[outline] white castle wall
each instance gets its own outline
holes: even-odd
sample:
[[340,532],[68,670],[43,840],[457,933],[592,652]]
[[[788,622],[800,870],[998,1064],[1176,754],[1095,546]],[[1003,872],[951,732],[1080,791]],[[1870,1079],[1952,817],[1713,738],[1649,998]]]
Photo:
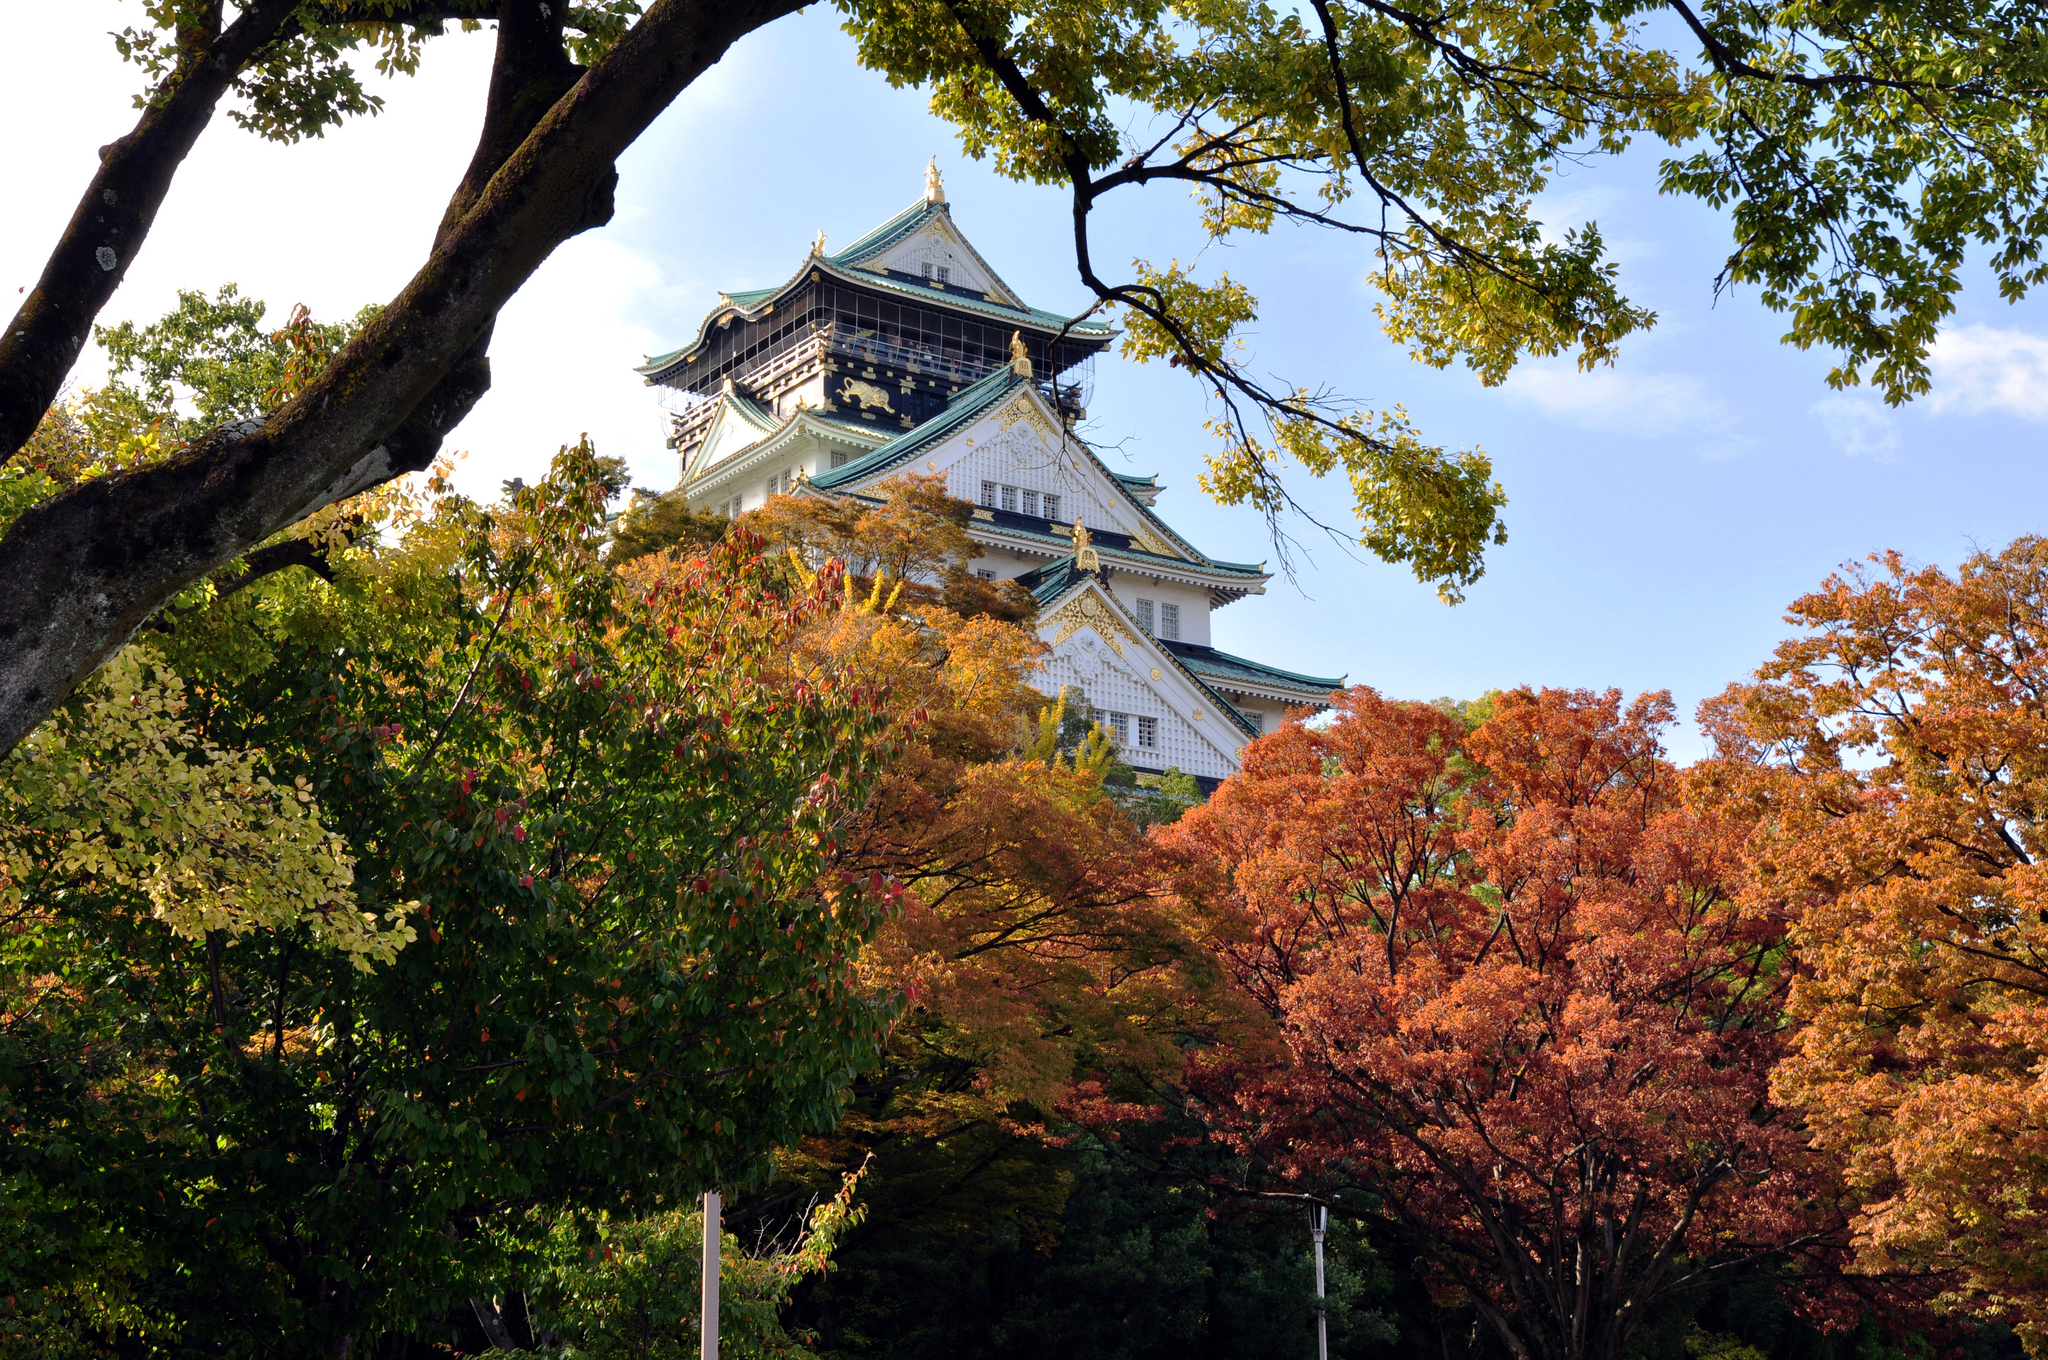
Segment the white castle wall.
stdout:
[[1176,767],[1184,772],[1222,779],[1235,771],[1235,762],[1216,748],[1218,739],[1234,751],[1239,736],[1222,715],[1204,710],[1203,728],[1214,724],[1216,731],[1207,735],[1175,709],[1129,658],[1121,657],[1092,629],[1083,628],[1058,646],[1035,683],[1051,696],[1063,685],[1080,687],[1096,709],[1157,718],[1159,745],[1151,750],[1136,748],[1133,724],[1133,745],[1122,753],[1127,763],[1154,769]]

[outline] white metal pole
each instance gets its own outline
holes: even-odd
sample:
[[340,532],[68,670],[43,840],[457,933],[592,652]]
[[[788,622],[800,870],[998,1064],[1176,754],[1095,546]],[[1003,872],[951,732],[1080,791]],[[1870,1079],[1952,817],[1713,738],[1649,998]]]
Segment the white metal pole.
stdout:
[[1318,1360],[1328,1360],[1327,1327],[1325,1300],[1324,1244],[1328,1218],[1328,1206],[1311,1202],[1309,1208],[1314,1249],[1318,1322]]
[[704,1196],[700,1340],[701,1360],[719,1360],[719,1307],[721,1212],[721,1197],[717,1191],[707,1191]]

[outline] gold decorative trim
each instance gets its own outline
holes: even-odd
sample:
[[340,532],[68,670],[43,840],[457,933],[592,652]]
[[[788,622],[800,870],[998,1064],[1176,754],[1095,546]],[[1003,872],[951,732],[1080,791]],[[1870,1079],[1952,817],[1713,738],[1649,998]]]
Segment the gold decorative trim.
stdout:
[[1140,528],[1130,533],[1129,537],[1134,545],[1143,551],[1154,555],[1181,560],[1183,555],[1163,540],[1144,528]]
[[1059,627],[1051,645],[1057,648],[1083,627],[1092,628],[1106,641],[1119,658],[1124,656],[1122,640],[1129,639],[1135,645],[1136,639],[1125,626],[1113,606],[1101,601],[1091,588],[1064,605],[1052,615],[1052,621]]
[[1021,421],[1028,424],[1046,439],[1054,439],[1054,429],[1027,394],[1021,394],[997,415],[998,431],[1005,431]]
[[840,395],[842,400],[849,403],[858,403],[864,416],[873,408],[895,414],[886,390],[871,383],[849,377],[844,379]]

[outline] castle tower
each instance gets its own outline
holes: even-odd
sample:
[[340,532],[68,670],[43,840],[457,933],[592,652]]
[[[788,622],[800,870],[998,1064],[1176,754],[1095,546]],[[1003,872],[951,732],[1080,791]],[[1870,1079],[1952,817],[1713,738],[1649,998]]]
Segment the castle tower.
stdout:
[[1235,773],[1239,748],[1298,706],[1322,707],[1343,679],[1300,675],[1215,650],[1210,644],[1209,614],[1265,587],[1264,566],[1210,559],[1169,527],[1151,508],[1163,489],[1154,478],[1114,473],[1070,428],[1085,413],[1095,357],[1115,336],[1107,326],[1030,308],[957,229],[934,163],[922,198],[842,251],[827,254],[823,231],[802,266],[781,286],[723,295],[691,343],[640,366],[645,380],[695,397],[673,423],[684,491],[693,507],[732,515],[781,494],[844,495],[880,500],[882,483],[903,471],[944,475],[950,493],[978,506],[969,530],[981,553],[970,567],[985,579],[1016,579],[1040,601],[1040,631],[1054,651],[1038,683],[1050,694],[1064,684],[1082,687],[1134,768],[1157,771],[1173,765],[1210,783]]

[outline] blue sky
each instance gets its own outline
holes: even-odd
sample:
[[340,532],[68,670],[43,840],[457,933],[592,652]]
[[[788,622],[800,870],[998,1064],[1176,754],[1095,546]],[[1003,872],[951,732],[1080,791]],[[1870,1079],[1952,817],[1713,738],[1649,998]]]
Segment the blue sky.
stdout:
[[[1432,441],[1486,449],[1507,492],[1509,537],[1463,605],[1448,609],[1406,572],[1308,535],[1298,587],[1283,580],[1215,616],[1216,645],[1299,671],[1345,675],[1399,697],[1461,696],[1515,683],[1672,690],[1682,712],[1754,667],[1786,632],[1783,607],[1839,564],[1888,547],[1943,566],[2043,527],[2043,435],[2048,432],[2048,308],[2006,305],[1978,274],[1937,354],[1935,393],[1896,413],[1865,392],[1827,389],[1828,356],[1779,345],[1784,323],[1748,295],[1714,298],[1711,284],[1729,239],[1715,212],[1655,194],[1656,147],[1573,171],[1541,204],[1556,228],[1597,219],[1634,300],[1658,311],[1657,329],[1628,342],[1618,365],[1585,376],[1563,361],[1529,363],[1500,389],[1412,362],[1378,332],[1362,246],[1329,233],[1283,230],[1202,256],[1253,287],[1263,306],[1251,339],[1258,371],[1407,409]],[[675,481],[658,402],[629,370],[641,355],[688,339],[719,290],[779,282],[797,266],[817,229],[843,245],[917,196],[927,156],[939,155],[957,223],[1029,302],[1058,310],[1086,303],[1068,252],[1064,196],[1002,180],[965,158],[921,96],[858,69],[832,12],[816,6],[745,41],[684,97],[623,159],[617,219],[563,248],[505,312],[494,348],[496,388],[452,439],[473,488],[540,469],[557,444],[587,430],[650,487]],[[488,63],[488,34],[437,42],[421,80],[382,85],[390,107],[305,148],[271,148],[220,122],[190,159],[147,247],[102,320],[155,317],[185,288],[235,282],[281,311],[298,300],[331,317],[393,294],[422,257],[442,201],[467,158]],[[0,105],[4,126],[35,129],[1,152],[13,180],[43,187],[0,222],[0,283],[10,295],[32,281],[90,171],[93,150],[128,127],[134,78],[105,34],[133,20],[135,4],[74,0],[22,16]],[[1209,441],[1202,393],[1179,371],[1102,359],[1089,431],[1115,467],[1162,476],[1161,513],[1217,557],[1273,558],[1257,514],[1209,504],[1194,484]],[[1204,248],[1185,197],[1161,186],[1098,212],[1098,260],[1191,258]],[[1295,491],[1331,521],[1347,516],[1347,488],[1300,479]],[[1698,748],[1683,730],[1670,743],[1682,758]],[[77,377],[96,381],[101,361],[89,353]]]

